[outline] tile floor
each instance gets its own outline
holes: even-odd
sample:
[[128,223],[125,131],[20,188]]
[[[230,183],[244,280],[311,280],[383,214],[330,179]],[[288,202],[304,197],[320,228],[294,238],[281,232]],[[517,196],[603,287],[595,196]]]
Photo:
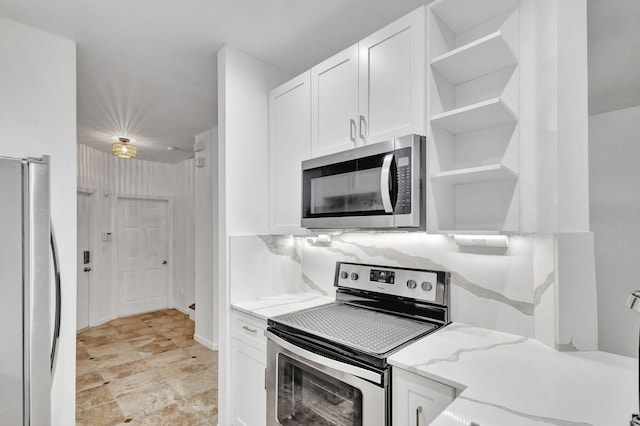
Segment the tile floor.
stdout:
[[95,426],[124,424],[209,426],[217,424],[217,352],[208,349],[193,340],[194,324],[187,315],[172,309],[118,319],[84,331],[77,334],[76,424]]

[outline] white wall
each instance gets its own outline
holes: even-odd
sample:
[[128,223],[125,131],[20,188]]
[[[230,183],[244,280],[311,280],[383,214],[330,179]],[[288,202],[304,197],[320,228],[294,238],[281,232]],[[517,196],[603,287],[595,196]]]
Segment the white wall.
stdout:
[[640,170],[637,163],[640,156],[640,106],[590,116],[589,137],[591,226],[595,236],[596,267],[598,303],[599,349],[606,351],[634,357],[638,355],[638,331],[640,316],[624,306],[632,290],[640,289],[637,269],[640,258]]
[[[174,165],[133,159],[128,160],[120,159],[110,154],[82,145],[78,145],[78,189],[93,192],[94,213],[91,238],[93,243],[93,271],[90,292],[90,325],[95,326],[117,317],[117,264],[116,260],[117,234],[117,196],[130,196],[165,199],[171,200],[173,233],[173,258],[169,259],[173,286],[168,302],[170,307],[175,307],[188,314],[188,306],[195,300],[195,265],[194,160],[189,159]],[[102,242],[101,232],[112,232],[113,240],[109,242]]]
[[59,250],[62,285],[62,312],[59,356],[52,388],[52,425],[70,425],[75,423],[75,335],[76,313],[76,84],[76,68],[75,43],[4,19],[0,18],[0,155],[12,157],[39,157],[45,154],[51,156],[51,213]]
[[229,399],[230,344],[228,329],[229,300],[228,253],[228,236],[238,234],[264,234],[268,232],[268,92],[289,78],[288,74],[226,45],[218,53],[218,169],[218,182],[215,197],[214,228],[214,242],[217,252],[214,267],[220,313],[218,317],[219,363],[219,424],[230,424]]
[[173,165],[175,175],[173,199],[173,280],[174,283],[173,296],[173,306],[188,314],[188,306],[195,301],[195,259],[196,255],[195,236],[195,163],[193,159],[188,159]]
[[196,304],[196,325],[194,338],[204,345],[213,349],[217,347],[217,334],[216,323],[217,313],[216,298],[214,286],[214,216],[214,194],[217,181],[217,164],[215,155],[217,150],[217,128],[214,128],[200,134],[195,137],[196,158],[203,160],[203,165],[195,169],[195,230],[195,248],[196,252],[195,265],[195,291],[194,300]]

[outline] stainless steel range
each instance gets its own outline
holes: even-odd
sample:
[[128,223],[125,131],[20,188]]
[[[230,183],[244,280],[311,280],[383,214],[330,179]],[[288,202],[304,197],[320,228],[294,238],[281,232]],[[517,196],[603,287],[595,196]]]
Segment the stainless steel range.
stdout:
[[267,355],[267,425],[391,425],[390,395],[391,371],[386,359],[397,350],[449,323],[449,272],[337,262],[334,283],[336,290],[336,302],[269,319],[266,334],[268,338]]

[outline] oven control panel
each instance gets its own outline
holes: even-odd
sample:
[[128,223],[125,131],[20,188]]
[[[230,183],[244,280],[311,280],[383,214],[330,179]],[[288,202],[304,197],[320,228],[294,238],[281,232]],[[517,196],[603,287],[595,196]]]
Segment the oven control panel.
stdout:
[[[368,291],[409,298],[440,304],[444,304],[444,281],[439,279],[437,271],[432,271],[403,268],[379,266],[338,262],[336,268],[336,286]],[[443,275],[444,271],[439,273]]]

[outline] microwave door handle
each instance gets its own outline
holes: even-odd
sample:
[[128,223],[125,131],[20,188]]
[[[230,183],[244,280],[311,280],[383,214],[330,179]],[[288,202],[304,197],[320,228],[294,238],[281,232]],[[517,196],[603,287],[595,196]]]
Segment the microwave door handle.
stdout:
[[386,155],[383,161],[380,182],[381,197],[385,213],[393,213],[393,206],[391,200],[391,189],[389,183],[390,179],[390,175],[391,165],[395,154],[391,153]]

